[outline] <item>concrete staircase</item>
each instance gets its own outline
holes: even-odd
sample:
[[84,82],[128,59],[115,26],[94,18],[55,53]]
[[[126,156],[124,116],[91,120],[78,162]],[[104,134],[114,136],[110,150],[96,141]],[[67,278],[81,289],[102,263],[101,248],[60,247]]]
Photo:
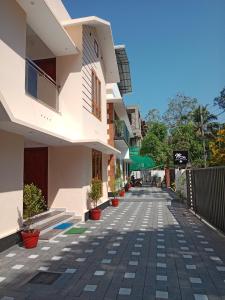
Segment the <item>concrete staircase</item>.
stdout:
[[[33,220],[32,228],[36,228],[40,230],[40,240],[49,240],[59,234],[72,227],[81,221],[81,217],[75,216],[75,214],[67,212],[66,211],[65,209],[58,209],[54,210],[50,210],[34,217]],[[65,223],[71,223],[70,227],[66,229],[53,229],[57,226],[62,224]]]

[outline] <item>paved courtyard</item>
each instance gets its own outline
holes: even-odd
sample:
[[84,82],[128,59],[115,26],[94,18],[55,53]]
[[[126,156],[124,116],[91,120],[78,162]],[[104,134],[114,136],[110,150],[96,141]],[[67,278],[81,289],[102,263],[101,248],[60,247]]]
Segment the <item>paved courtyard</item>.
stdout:
[[181,204],[173,200],[168,193],[157,188],[140,188],[132,190],[120,204],[119,208],[109,207],[103,211],[101,221],[89,221],[78,226],[87,228],[86,232],[80,235],[66,235],[62,234],[49,242],[40,242],[36,249],[28,250],[15,246],[0,254],[0,300],[27,299],[62,299],[66,300],[73,299],[109,299],[147,299],[172,299],[198,300],[225,299],[225,238],[201,222],[194,216]]

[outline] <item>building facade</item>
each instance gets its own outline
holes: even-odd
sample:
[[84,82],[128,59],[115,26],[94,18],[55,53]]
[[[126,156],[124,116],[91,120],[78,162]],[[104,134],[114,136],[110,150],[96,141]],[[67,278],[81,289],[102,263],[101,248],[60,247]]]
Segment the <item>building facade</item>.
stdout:
[[102,203],[108,200],[108,163],[110,155],[120,155],[120,151],[116,149],[114,144],[109,142],[107,122],[107,105],[106,85],[116,83],[120,80],[110,23],[97,17],[89,17],[77,19],[71,19],[68,13],[60,0],[35,0],[31,1],[23,0],[7,0],[0,3],[0,136],[0,203],[1,207],[0,224],[0,239],[13,234],[20,229],[23,219],[23,187],[25,183],[34,183],[42,190],[48,209],[58,209],[62,208],[84,218],[89,209],[88,193],[91,179],[97,177],[103,181]]
[[120,80],[118,84],[107,84],[107,105],[108,127],[108,143],[119,151],[119,153],[110,156],[108,164],[108,175],[109,191],[110,193],[113,183],[117,179],[117,189],[124,186],[127,182],[129,174],[130,155],[129,152],[130,140],[133,136],[131,125],[128,116],[125,104],[123,98],[124,94],[130,93],[132,91],[131,84],[131,77],[128,58],[127,56],[126,49],[124,45],[115,45],[115,50],[119,72]]
[[141,142],[143,138],[142,133],[142,123],[139,108],[137,105],[133,105],[131,106],[127,106],[127,112],[128,116],[131,126],[133,134],[133,136],[131,139],[130,143],[131,147],[141,147]]

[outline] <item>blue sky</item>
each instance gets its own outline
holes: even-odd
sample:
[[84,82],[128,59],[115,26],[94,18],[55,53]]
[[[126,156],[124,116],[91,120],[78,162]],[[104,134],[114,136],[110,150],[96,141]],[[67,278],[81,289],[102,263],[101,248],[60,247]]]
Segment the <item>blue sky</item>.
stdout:
[[[225,85],[225,0],[110,0],[63,0],[64,4],[73,18],[95,15],[105,19],[111,22],[114,40],[115,44],[125,44],[129,58],[132,76],[133,92],[125,97],[126,104],[139,104],[143,117],[150,108],[157,108],[163,113],[166,109],[168,99],[174,96],[179,92],[191,97],[196,97],[201,104],[212,103],[214,98]],[[217,113],[216,107],[211,109]]]

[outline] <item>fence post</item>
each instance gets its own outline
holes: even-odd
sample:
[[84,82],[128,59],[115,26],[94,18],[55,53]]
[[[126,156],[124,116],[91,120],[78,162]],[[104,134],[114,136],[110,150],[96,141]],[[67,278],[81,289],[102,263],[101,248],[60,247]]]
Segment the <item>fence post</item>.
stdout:
[[192,175],[192,170],[190,169],[188,169],[186,174],[187,180],[187,196],[188,200],[187,198],[188,207],[192,209],[192,211],[194,207],[193,202],[193,190]]

